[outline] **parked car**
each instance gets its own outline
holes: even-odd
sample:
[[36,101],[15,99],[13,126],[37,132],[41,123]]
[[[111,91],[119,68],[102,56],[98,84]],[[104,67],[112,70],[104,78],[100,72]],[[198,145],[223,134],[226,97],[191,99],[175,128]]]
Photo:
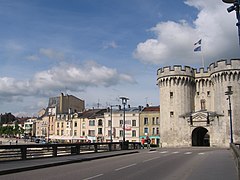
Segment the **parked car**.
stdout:
[[46,144],[46,140],[44,139],[36,138],[35,141],[35,143]]

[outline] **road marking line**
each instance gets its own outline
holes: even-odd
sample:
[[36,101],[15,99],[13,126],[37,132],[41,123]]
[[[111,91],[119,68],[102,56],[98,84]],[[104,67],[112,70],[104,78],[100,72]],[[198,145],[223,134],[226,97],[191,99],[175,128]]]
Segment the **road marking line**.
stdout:
[[176,152],[172,152],[172,154],[178,154],[179,152],[177,150]]
[[129,167],[134,166],[137,164],[135,163],[133,164],[131,164],[127,166],[121,167],[114,170],[117,171],[118,171]]
[[143,161],[143,163],[153,160],[158,159],[160,157],[156,157],[154,158],[148,159]]
[[158,151],[156,151],[150,151],[147,153],[154,153]]
[[99,174],[88,178],[82,179],[84,180],[88,180],[96,178],[103,175],[104,174]]
[[168,151],[161,151],[163,152],[158,152],[163,154],[165,153],[168,153]]
[[193,153],[191,152],[185,152],[184,154],[188,155]]
[[203,153],[198,153],[198,155],[204,155],[206,153],[201,152]]

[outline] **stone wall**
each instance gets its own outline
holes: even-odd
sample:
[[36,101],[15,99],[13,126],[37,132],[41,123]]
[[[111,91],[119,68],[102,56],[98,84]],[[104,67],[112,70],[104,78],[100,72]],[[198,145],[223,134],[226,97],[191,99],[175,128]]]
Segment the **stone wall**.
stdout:
[[[240,110],[240,59],[233,59],[229,61],[223,60],[211,63],[206,72],[202,67],[198,70],[187,66],[178,66],[159,68],[157,72],[157,81],[160,91],[160,137],[163,148],[164,147],[192,146],[192,138],[194,129],[201,127],[205,129],[210,137],[210,146],[225,147],[229,145],[230,140],[229,116],[228,112],[229,106],[227,98],[225,94],[227,90],[227,86],[232,86],[233,94],[231,97],[232,103],[233,134],[235,142],[240,141]],[[207,120],[207,115],[202,118],[201,120],[197,119],[197,115],[201,112],[210,115],[211,121],[206,124]],[[194,123],[190,123],[190,117],[194,114],[196,114],[196,119],[193,119]]]

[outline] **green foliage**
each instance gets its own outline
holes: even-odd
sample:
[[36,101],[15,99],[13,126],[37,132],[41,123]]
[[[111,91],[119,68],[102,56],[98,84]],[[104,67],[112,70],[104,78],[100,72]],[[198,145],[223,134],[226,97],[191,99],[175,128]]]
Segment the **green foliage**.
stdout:
[[15,127],[11,126],[0,126],[0,135],[3,136],[10,136],[10,137],[22,134],[24,133],[24,129],[22,128],[21,128],[16,122]]

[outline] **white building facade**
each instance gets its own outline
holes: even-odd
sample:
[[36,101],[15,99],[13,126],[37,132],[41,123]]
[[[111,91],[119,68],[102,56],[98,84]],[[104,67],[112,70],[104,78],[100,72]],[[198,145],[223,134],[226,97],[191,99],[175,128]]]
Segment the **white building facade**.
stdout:
[[[124,113],[123,109],[113,108],[111,113],[110,108],[105,114],[104,112],[105,126],[105,138],[107,142],[111,141],[111,131],[112,133],[112,141],[115,142],[119,142],[123,141],[124,132]],[[137,108],[131,107],[130,109],[128,106],[125,110],[125,140],[131,142],[139,142],[139,116],[140,112],[139,108]]]

